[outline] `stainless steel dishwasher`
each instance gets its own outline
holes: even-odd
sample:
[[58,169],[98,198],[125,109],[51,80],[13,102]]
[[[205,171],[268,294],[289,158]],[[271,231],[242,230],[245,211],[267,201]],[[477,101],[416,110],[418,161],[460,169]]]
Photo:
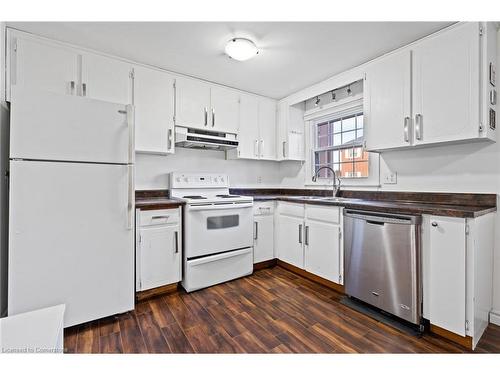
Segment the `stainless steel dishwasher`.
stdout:
[[421,324],[421,308],[420,243],[421,216],[390,214],[344,209],[344,226],[345,274],[345,293],[349,295],[412,323]]

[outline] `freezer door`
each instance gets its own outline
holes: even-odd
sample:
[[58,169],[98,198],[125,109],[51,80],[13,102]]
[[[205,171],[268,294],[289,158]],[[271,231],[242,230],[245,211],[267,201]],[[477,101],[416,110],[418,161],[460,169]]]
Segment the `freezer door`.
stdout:
[[55,94],[47,92],[39,92],[13,87],[11,106],[11,135],[10,158],[44,160],[113,163],[133,163],[133,107],[76,96]]
[[9,248],[8,310],[9,315],[60,304],[66,304],[65,327],[134,309],[134,236],[128,219],[131,205],[128,184],[131,171],[129,166],[119,165],[25,161],[11,161]]

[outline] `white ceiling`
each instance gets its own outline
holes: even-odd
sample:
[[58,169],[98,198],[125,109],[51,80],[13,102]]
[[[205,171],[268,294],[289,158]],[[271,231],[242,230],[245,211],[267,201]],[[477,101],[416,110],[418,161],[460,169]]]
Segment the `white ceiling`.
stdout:
[[[152,65],[278,99],[360,64],[447,26],[450,22],[250,22],[244,23],[222,22],[86,22],[11,22],[7,24],[19,29]],[[253,59],[243,63],[230,59],[223,54],[225,43],[233,37],[246,37],[253,40],[262,51]]]

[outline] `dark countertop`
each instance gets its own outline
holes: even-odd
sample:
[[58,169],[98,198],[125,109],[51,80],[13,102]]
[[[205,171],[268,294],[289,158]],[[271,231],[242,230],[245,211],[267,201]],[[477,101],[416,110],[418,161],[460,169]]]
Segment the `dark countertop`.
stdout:
[[167,190],[152,190],[150,191],[136,191],[136,198],[135,205],[136,209],[147,210],[154,210],[174,208],[184,205],[184,201],[174,198],[169,198]]

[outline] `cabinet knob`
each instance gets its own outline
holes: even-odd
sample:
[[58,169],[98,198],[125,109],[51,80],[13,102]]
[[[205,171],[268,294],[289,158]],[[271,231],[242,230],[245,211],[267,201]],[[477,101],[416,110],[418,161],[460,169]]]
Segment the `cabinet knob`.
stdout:
[[437,227],[438,225],[438,223],[437,222],[433,222],[430,224],[434,227]]

